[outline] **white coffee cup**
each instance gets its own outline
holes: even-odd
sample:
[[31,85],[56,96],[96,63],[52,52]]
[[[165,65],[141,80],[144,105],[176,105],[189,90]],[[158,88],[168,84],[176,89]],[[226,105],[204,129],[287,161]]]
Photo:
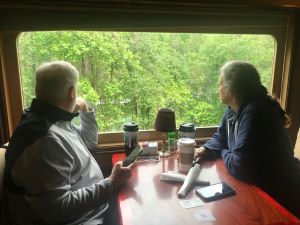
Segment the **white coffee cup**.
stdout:
[[195,140],[190,138],[180,138],[177,143],[178,148],[179,160],[179,170],[184,172],[188,172],[192,166],[192,164],[194,156],[195,144]]

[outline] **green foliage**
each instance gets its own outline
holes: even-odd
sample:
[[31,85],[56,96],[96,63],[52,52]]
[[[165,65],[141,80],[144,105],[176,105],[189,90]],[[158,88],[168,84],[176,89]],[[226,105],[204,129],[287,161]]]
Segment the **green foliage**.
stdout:
[[98,124],[101,132],[120,130],[126,121],[134,121],[138,123],[141,129],[151,129],[158,109],[164,107],[175,108],[177,125],[183,122],[192,122],[199,126],[218,125],[226,107],[219,103],[218,91],[219,69],[227,60],[245,60],[254,64],[260,73],[263,82],[270,91],[271,85],[275,43],[272,37],[266,35],[214,34],[161,33],[111,32],[69,31],[60,31],[58,32],[34,32],[22,33],[19,39],[19,46],[20,68],[22,76],[24,103],[25,107],[29,106],[34,94],[34,73],[37,66],[44,62],[55,60],[67,60],[77,67],[81,75],[78,85],[78,94],[94,104],[96,108]]
[[88,101],[94,105],[97,105],[99,101],[100,97],[98,93],[95,91],[90,82],[87,78],[83,77],[79,80],[78,85],[78,96],[80,96]]

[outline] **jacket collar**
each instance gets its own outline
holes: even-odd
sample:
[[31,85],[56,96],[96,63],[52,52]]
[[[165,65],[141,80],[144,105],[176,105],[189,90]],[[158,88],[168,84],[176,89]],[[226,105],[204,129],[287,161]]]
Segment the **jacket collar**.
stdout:
[[227,107],[230,109],[228,116],[228,118],[233,122],[231,123],[235,123],[238,118],[244,109],[247,104],[243,104],[238,108],[237,112],[234,112],[230,106]]
[[58,121],[70,121],[75,117],[79,115],[79,113],[71,113],[66,111],[51,104],[41,100],[37,99],[34,98],[32,101],[31,106],[29,109],[29,111],[45,116],[50,122],[54,123]]

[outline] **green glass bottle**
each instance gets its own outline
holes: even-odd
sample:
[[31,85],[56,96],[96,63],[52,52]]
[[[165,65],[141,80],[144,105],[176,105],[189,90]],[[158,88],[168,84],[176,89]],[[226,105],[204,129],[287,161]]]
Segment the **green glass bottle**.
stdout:
[[168,132],[168,149],[170,152],[174,152],[176,149],[176,132]]

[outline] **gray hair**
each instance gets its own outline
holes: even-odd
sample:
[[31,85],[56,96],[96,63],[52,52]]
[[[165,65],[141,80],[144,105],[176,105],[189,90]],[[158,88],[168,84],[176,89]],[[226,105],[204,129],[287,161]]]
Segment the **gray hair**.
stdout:
[[224,86],[232,92],[241,103],[248,101],[261,99],[265,98],[268,93],[266,88],[262,85],[259,74],[256,68],[251,64],[247,62],[241,61],[229,61],[223,65],[220,71],[223,77]]
[[46,63],[40,65],[36,71],[36,97],[40,99],[47,100],[52,102],[62,100],[67,96],[69,91],[72,86],[76,86],[77,82],[79,78],[79,73],[77,69],[73,65],[68,62],[64,61],[55,61]]

